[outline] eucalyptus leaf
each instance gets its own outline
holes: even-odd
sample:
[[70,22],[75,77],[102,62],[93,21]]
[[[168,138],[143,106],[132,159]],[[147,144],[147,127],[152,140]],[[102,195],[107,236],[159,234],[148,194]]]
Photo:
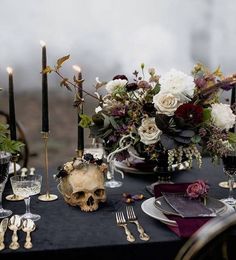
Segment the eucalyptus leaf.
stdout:
[[184,144],[189,144],[191,142],[191,138],[187,138],[176,136],[178,137],[174,137],[174,140],[177,142]]
[[192,130],[184,130],[178,134],[180,135],[178,136],[190,138],[194,136],[195,134],[196,133]]
[[164,134],[162,134],[160,138],[160,141],[164,148],[167,150],[173,149],[177,147],[177,145],[175,141],[171,138],[168,136]]
[[112,117],[109,118],[110,120],[111,125],[115,128],[113,129],[118,129],[119,127],[119,126],[116,122],[114,117],[110,116]]
[[192,137],[191,140],[193,143],[199,143],[201,141],[201,137],[198,135],[196,135]]

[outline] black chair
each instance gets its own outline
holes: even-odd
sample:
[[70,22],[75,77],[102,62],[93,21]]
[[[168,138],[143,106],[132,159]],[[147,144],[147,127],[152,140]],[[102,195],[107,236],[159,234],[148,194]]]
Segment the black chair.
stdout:
[[235,212],[229,215],[218,217],[213,219],[208,222],[193,235],[184,245],[180,250],[176,256],[175,260],[208,260],[212,259],[216,260],[221,259],[226,260],[236,259],[236,223],[236,214]]
[[[21,167],[27,167],[29,156],[29,148],[28,144],[23,128],[19,122],[16,122],[17,138],[20,141],[25,144],[21,150],[21,151],[19,154],[19,158],[17,163],[19,163]],[[2,111],[0,111],[0,120],[1,122],[9,124],[9,116],[6,112]]]

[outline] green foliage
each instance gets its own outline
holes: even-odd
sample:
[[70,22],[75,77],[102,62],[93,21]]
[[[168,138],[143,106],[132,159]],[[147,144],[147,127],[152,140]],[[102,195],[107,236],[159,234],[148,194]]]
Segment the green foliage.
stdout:
[[20,152],[21,148],[25,145],[21,142],[12,140],[8,137],[9,133],[8,129],[8,125],[4,124],[0,124],[0,151],[4,151],[12,153]]
[[92,118],[85,114],[80,114],[81,122],[80,120],[79,126],[84,127],[82,128],[86,128],[90,127],[90,126],[92,122]]
[[203,120],[204,122],[210,120],[211,116],[211,110],[207,108],[203,109]]
[[228,138],[229,142],[235,145],[236,143],[236,133],[230,132],[228,134]]

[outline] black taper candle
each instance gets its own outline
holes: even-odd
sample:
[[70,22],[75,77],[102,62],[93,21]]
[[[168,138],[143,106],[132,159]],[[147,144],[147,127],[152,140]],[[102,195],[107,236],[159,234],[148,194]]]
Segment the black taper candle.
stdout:
[[[79,151],[83,151],[84,149],[84,128],[79,125],[80,121],[81,121],[80,114],[83,114],[83,103],[81,103],[78,110],[78,132],[77,149]],[[78,83],[78,94],[79,94],[81,101],[83,98],[83,85],[81,81],[80,83]],[[80,82],[82,79],[82,75],[81,70],[78,74],[78,79]]]
[[7,69],[9,76],[9,122],[10,134],[11,140],[17,140],[16,131],[16,127],[15,110],[14,93],[13,76],[12,69],[8,67]]
[[[236,87],[234,86],[233,86],[231,94],[231,102],[230,103],[232,107],[235,103],[236,101],[236,88],[235,90]],[[230,132],[235,132],[236,128],[235,130],[236,126],[234,124],[234,128],[233,126],[230,130]]]
[[42,44],[42,132],[49,132],[49,124],[48,105],[48,88],[47,73],[43,73],[43,71],[47,66],[47,61],[46,48],[45,44]]

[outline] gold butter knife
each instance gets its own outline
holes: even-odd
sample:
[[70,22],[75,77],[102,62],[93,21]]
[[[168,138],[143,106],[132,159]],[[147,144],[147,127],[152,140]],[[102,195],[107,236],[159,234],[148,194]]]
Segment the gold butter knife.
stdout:
[[7,229],[8,225],[8,221],[9,219],[7,218],[5,218],[1,221],[0,226],[0,251],[4,249],[5,248],[4,239],[5,233]]

